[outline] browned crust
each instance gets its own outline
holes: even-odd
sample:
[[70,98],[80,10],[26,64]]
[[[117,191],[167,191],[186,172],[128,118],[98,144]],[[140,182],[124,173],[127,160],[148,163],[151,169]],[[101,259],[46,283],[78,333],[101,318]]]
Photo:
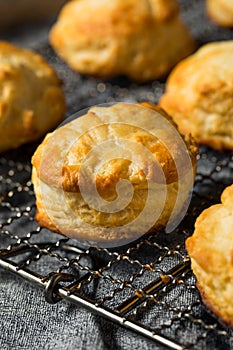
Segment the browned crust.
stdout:
[[[103,5],[100,0],[97,7],[93,8],[91,1],[71,1],[64,6],[56,22],[51,29],[49,36],[50,42],[59,56],[64,59],[71,68],[82,73],[97,77],[106,78],[118,75],[126,75],[135,81],[142,82],[152,80],[164,76],[179,60],[192,52],[195,46],[194,42],[186,27],[179,18],[179,6],[177,0],[143,0],[139,1],[125,0],[119,0]],[[158,46],[158,35],[160,40]]]
[[196,282],[196,286],[199,291],[203,302],[206,306],[214,315],[218,317],[219,322],[228,327],[233,327],[233,319],[226,316],[218,306],[211,300],[209,298],[200,284],[201,283]]
[[206,0],[206,12],[208,17],[214,22],[218,25],[222,26],[223,27],[233,27],[233,7],[230,0]]
[[[181,137],[170,118],[165,112],[152,105],[145,105],[160,113],[171,122],[175,129],[162,118],[164,125],[160,128],[160,120],[154,124],[151,118],[161,117],[149,109],[133,104],[119,103],[110,107],[92,107],[89,113],[71,123],[67,124],[47,136],[32,158],[33,170],[32,180],[37,198],[37,209],[36,218],[42,226],[71,237],[96,241],[114,241],[137,238],[140,231],[157,230],[166,225],[172,214],[177,218],[181,213],[192,185],[192,177],[186,176],[191,170],[195,174],[197,148],[190,137],[186,137],[186,146],[183,151],[180,150],[179,141],[184,145]],[[99,210],[89,204],[80,188],[84,189],[86,195],[92,198],[94,185],[102,199],[111,202],[117,200],[117,183],[125,179],[133,186],[133,196],[129,195],[130,200],[122,209],[110,213],[104,210],[106,204]],[[110,157],[102,165],[100,159],[101,153],[90,157],[90,164],[84,167],[85,172],[81,173],[80,169],[92,147],[104,144],[104,140],[115,140],[109,147]],[[172,148],[177,156],[183,159],[183,152],[190,155],[192,168],[187,170],[187,160],[181,162],[182,172],[178,174],[170,152]],[[127,144],[122,148],[126,151],[127,157],[118,157],[115,148],[121,138],[129,140],[131,136],[133,141],[133,148],[127,149]],[[156,155],[167,180],[159,182],[158,168],[153,168],[153,159]],[[148,177],[151,181],[150,186],[151,194],[155,195],[155,202],[150,196],[149,205],[149,210],[140,220],[140,214],[147,205],[148,193]],[[128,157],[136,152],[141,162],[131,165],[132,161]],[[140,153],[142,144],[152,158],[148,157],[148,153]],[[66,142],[72,133],[71,144]],[[158,212],[158,217],[154,218],[153,211]],[[161,135],[167,148],[162,144]],[[165,200],[161,199],[165,191]],[[176,207],[178,195],[180,200]],[[146,227],[148,222],[151,227]],[[139,119],[141,123],[137,124]]]
[[[148,161],[144,160],[144,168],[138,170],[138,174],[131,174],[129,169],[131,162],[123,160],[116,160],[118,159],[110,161],[110,170],[102,174],[98,174],[95,178],[89,181],[94,180],[97,188],[102,195],[114,188],[119,181],[122,178],[131,180],[129,181],[136,186],[145,182],[146,184],[145,176],[150,179],[158,182],[163,181],[158,174],[160,174],[157,170],[156,166]],[[129,134],[127,137],[146,147],[155,157],[159,163],[165,176],[166,183],[169,184],[177,181],[180,174],[177,173],[176,165],[173,158],[172,154],[170,153],[169,146],[178,154],[179,150],[173,142],[172,140],[168,140],[168,145],[164,145],[163,142],[152,136],[146,133],[133,134],[129,126]],[[54,169],[52,164],[45,170],[49,173],[46,179],[47,184],[53,183],[57,186],[62,186],[63,190],[70,192],[79,192],[79,182],[83,180],[79,177],[80,168],[80,164],[72,165],[63,164],[61,170]],[[45,171],[42,167],[41,162],[44,156],[45,149],[48,153],[49,161],[52,161],[52,154],[50,155],[51,149],[54,153],[54,148],[50,149],[47,145],[50,137],[53,137],[53,134],[49,134],[38,148],[33,156],[32,161],[33,166],[37,169],[38,177],[45,181],[42,176],[42,172]],[[193,172],[195,175],[196,167],[196,158],[198,151],[197,146],[193,139],[190,135],[186,135],[183,139],[189,153],[193,168]],[[177,129],[176,125],[170,116],[163,110],[157,106],[143,101],[142,105],[160,113]],[[79,145],[72,152],[78,156],[80,152]],[[184,174],[185,176],[187,163],[186,162],[182,165]],[[124,111],[124,103],[122,106],[122,114]],[[57,181],[54,181],[54,177],[58,177]],[[88,182],[83,184],[89,186]],[[82,118],[89,116],[89,111],[87,115]],[[60,133],[63,129],[59,129]],[[58,176],[56,174],[58,172]]]
[[42,207],[41,207],[37,204],[38,207],[36,213],[35,218],[39,224],[39,225],[52,231],[56,233],[62,234],[56,226],[52,220],[51,222],[51,220],[47,214],[46,211],[44,211]]
[[192,268],[197,280],[197,287],[206,306],[215,314],[227,325],[233,327],[233,312],[232,293],[231,285],[233,277],[233,247],[232,242],[233,238],[232,234],[233,224],[233,184],[225,189],[221,196],[221,200],[222,204],[216,204],[204,210],[196,220],[194,234],[186,240],[186,247],[191,259]]
[[0,152],[17,147],[24,143],[33,141],[39,138],[59,123],[63,119],[66,106],[64,94],[62,90],[61,82],[55,71],[45,60],[42,56],[30,50],[21,48],[5,41],[0,41],[0,127],[1,131],[0,148]]
[[166,85],[166,90],[158,104],[167,111],[175,120],[181,133],[186,134],[191,133],[198,143],[209,146],[218,150],[233,150],[233,103],[232,101],[233,87],[232,79],[233,75],[232,63],[233,47],[233,41],[223,41],[221,42],[209,43],[200,48],[197,52],[180,62],[173,70],[169,76]]

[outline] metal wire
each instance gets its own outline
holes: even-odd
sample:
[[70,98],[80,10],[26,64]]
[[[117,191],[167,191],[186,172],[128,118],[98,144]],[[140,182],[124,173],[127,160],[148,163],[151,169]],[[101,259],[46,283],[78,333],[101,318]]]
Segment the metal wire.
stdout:
[[[223,326],[204,306],[195,285],[196,281],[190,269],[190,262],[184,245],[186,238],[192,234],[195,220],[203,209],[219,201],[222,190],[233,182],[233,153],[219,153],[207,148],[200,148],[196,181],[189,210],[186,216],[177,229],[171,235],[163,232],[148,235],[130,245],[112,250],[93,247],[86,249],[73,240],[65,238],[41,228],[34,219],[35,209],[35,199],[31,182],[31,169],[30,160],[36,145],[26,145],[17,150],[0,156],[0,268],[9,270],[43,290],[46,300],[50,303],[60,302],[64,299],[87,308],[91,311],[135,332],[149,338],[170,349],[228,349],[232,347],[233,339],[233,331]],[[75,73],[56,56],[47,42],[36,43],[34,35],[29,41],[27,29],[26,33],[17,33],[17,40],[22,46],[30,44],[54,67],[62,81],[68,107],[67,115],[71,115],[78,110],[101,103],[120,101],[149,101],[156,104],[164,90],[164,81],[156,81],[143,85],[133,84],[122,77],[107,81],[86,78]],[[205,1],[201,0],[190,1],[180,0],[182,17],[190,29],[199,46],[206,42],[232,39],[232,30],[219,27],[208,21],[205,12]]]
[[222,325],[209,312],[202,303],[195,285],[195,279],[190,270],[190,262],[184,247],[185,239],[192,233],[195,219],[203,209],[217,202],[223,189],[233,181],[233,158],[232,153],[221,154],[206,148],[201,148],[195,185],[189,210],[181,225],[171,235],[161,232],[148,235],[130,245],[116,249],[102,249],[94,246],[87,249],[82,248],[76,241],[59,236],[39,227],[34,219],[35,209],[35,200],[30,178],[31,174],[30,155],[23,155],[21,160],[13,154],[2,156],[0,162],[0,266],[41,287],[44,291],[46,300],[52,304],[64,299],[78,304],[122,326],[132,330],[172,349],[201,349],[211,347],[214,343],[229,344],[232,340],[233,332]]

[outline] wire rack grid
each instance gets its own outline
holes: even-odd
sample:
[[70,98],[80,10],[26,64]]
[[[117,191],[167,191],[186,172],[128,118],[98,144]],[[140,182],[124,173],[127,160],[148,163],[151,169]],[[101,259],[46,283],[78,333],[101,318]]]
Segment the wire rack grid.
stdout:
[[195,285],[195,279],[190,268],[190,262],[185,249],[185,240],[192,233],[195,219],[204,208],[218,201],[223,188],[232,183],[233,173],[233,153],[222,154],[206,148],[201,148],[199,157],[197,174],[190,207],[186,216],[177,229],[171,234],[160,232],[148,235],[129,245],[115,249],[99,248],[93,245],[87,249],[74,240],[52,233],[38,225],[34,219],[35,209],[35,200],[31,180],[30,151],[23,146],[20,151],[0,157],[0,266],[43,288],[46,300],[50,303],[55,303],[65,299],[78,304],[120,325],[147,337],[170,349],[181,349],[226,348],[233,342],[233,332],[222,325],[203,305]]
[[[17,150],[0,155],[0,268],[6,269],[42,288],[48,303],[55,303],[63,299],[82,306],[118,324],[155,341],[159,348],[182,349],[233,349],[233,331],[223,326],[204,306],[195,285],[196,281],[190,269],[190,262],[185,249],[185,239],[193,233],[195,219],[203,209],[219,201],[222,190],[233,182],[233,153],[219,153],[207,148],[200,148],[196,180],[189,209],[183,221],[171,235],[161,232],[150,234],[127,246],[116,249],[103,249],[93,246],[87,249],[74,240],[63,237],[40,227],[34,219],[35,209],[35,199],[31,181],[31,168],[30,159],[37,145],[26,145]],[[17,31],[14,35],[6,34],[3,38],[24,46],[29,46],[44,56],[55,69],[62,81],[68,107],[67,115],[94,104],[127,100],[157,102],[164,90],[165,82],[161,80],[141,85],[134,84],[122,77],[107,81],[84,77],[74,72],[54,54],[46,39],[50,25],[46,27],[40,41],[38,37],[38,29]],[[211,41],[232,39],[232,30],[215,26],[205,15],[205,0],[186,1],[180,0],[182,17],[190,29],[199,46]]]

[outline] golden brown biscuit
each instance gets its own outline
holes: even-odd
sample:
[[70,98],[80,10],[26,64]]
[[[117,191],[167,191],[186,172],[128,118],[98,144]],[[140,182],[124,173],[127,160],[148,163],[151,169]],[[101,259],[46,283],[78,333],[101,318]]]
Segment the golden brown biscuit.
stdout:
[[197,279],[197,285],[204,301],[208,307],[226,323],[233,326],[233,239],[233,184],[224,190],[221,197],[222,204],[216,204],[203,211],[196,221],[194,235],[186,240],[186,246],[191,259],[193,271]]
[[233,149],[233,63],[233,41],[221,41],[207,44],[201,48],[194,54],[180,62],[171,73],[167,80],[165,93],[159,101],[159,105],[167,111],[174,119],[182,133],[191,133],[199,143],[208,145],[219,150],[224,149]]
[[151,229],[157,229],[176,222],[182,215],[192,185],[195,170],[197,149],[190,138],[183,140],[171,119],[163,111],[163,115],[157,110],[135,104],[119,103],[109,107],[93,107],[83,116],[66,124],[47,136],[35,153],[32,159],[33,169],[32,179],[36,196],[37,211],[36,218],[40,224],[52,230],[77,239],[110,244],[121,244],[137,238]]
[[9,43],[1,41],[0,44],[0,129],[1,133],[0,144],[0,152],[17,147],[24,143],[38,139],[62,120],[65,110],[65,102],[64,95],[61,89],[61,84],[55,72],[41,56],[29,50],[23,49]]
[[215,23],[225,27],[232,27],[233,25],[233,1],[231,0],[206,0],[206,6],[207,14]]
[[136,81],[141,82],[158,78],[165,75],[178,61],[192,52],[194,48],[194,43],[187,29],[179,17],[179,8],[176,0],[116,0],[112,1],[106,0],[74,0],[65,5],[50,33],[50,42],[58,54],[75,70],[82,73],[102,77],[110,77],[118,75],[125,75]]

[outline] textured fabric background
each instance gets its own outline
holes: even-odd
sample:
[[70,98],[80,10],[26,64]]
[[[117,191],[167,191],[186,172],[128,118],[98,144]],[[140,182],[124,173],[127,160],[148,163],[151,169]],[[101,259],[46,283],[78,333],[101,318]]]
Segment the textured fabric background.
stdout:
[[[56,350],[95,349],[117,350],[136,349],[161,349],[164,347],[95,315],[81,307],[62,301],[55,305],[50,305],[45,301],[43,291],[26,281],[0,268],[0,350],[6,350],[17,349],[21,350],[34,349]],[[68,104],[67,115],[93,104],[104,102],[129,99],[138,101],[147,99],[152,102],[156,102],[162,93],[164,86],[163,81],[143,85],[129,84],[129,82],[116,79],[111,81],[104,82],[79,76],[66,67],[54,54],[48,44],[47,36],[51,23],[44,23],[39,26],[31,27],[12,28],[10,32],[0,33],[0,39],[6,39],[23,46],[32,48],[45,55],[49,62],[54,66],[64,83],[64,89]],[[199,45],[209,41],[233,38],[232,30],[217,27],[206,18],[204,7],[204,0],[181,0],[182,10],[182,16],[189,26]],[[218,342],[218,346],[212,344],[209,348],[230,349],[232,345],[228,342],[223,344]]]

